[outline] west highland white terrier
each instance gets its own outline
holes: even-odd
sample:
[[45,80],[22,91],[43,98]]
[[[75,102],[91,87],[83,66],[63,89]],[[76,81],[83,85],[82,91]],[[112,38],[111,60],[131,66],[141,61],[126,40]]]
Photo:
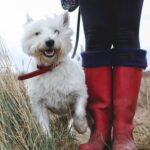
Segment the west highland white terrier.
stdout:
[[[30,79],[26,80],[27,93],[30,99],[31,108],[34,116],[36,117],[43,130],[44,133],[50,137],[51,137],[50,129],[49,127],[50,123],[48,115],[48,109],[53,112],[60,115],[67,115],[70,111],[72,114],[73,124],[75,129],[80,133],[84,133],[87,128],[86,114],[87,94],[87,90],[85,82],[85,76],[81,66],[71,59],[68,55],[72,47],[71,40],[71,36],[73,32],[69,26],[69,16],[67,12],[60,15],[56,15],[52,18],[48,17],[42,20],[35,21],[29,16],[26,23],[24,26],[24,33],[22,41],[22,47],[24,52],[30,56],[33,56],[34,61],[32,65],[32,70],[39,70],[40,74]],[[48,71],[40,73],[41,69],[43,72],[44,69]]]

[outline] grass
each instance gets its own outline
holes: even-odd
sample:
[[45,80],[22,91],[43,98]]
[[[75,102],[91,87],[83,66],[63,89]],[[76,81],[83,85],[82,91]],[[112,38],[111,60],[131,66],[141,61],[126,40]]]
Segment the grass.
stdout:
[[143,76],[141,84],[141,89],[140,89],[138,105],[137,110],[135,117],[135,124],[136,126],[134,131],[134,135],[136,142],[136,144],[138,148],[138,150],[150,150],[150,71],[143,73]]
[[[74,136],[71,136],[66,129],[67,129],[67,119],[62,118],[61,121],[56,115],[55,119],[52,119],[52,139],[48,139],[42,134],[41,130],[32,115],[30,109],[28,97],[26,96],[24,87],[22,82],[18,81],[17,77],[13,71],[12,65],[7,53],[7,49],[4,43],[0,41],[0,82],[0,150],[77,150],[77,142]],[[140,98],[138,106],[138,110],[136,114],[135,121],[136,127],[134,133],[135,140],[138,148],[138,150],[150,150],[150,106],[149,97],[150,89],[147,84],[145,77],[142,82],[142,88],[140,94]]]

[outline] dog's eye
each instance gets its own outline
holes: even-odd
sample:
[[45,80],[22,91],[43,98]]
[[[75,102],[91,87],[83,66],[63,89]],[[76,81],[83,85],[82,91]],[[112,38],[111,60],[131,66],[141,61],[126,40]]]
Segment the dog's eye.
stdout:
[[57,30],[54,30],[55,35],[56,34],[59,34],[60,32],[60,31],[56,29]]
[[36,36],[40,35],[40,32],[36,32],[35,34]]

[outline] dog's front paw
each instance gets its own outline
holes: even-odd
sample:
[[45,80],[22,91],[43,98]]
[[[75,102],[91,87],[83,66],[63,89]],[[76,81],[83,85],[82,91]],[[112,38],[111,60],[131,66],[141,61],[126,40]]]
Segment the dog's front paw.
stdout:
[[43,131],[45,136],[50,139],[52,138],[52,136],[50,132],[46,130],[44,131]]
[[52,137],[51,132],[48,126],[44,125],[45,124],[40,124],[42,129],[43,133],[46,137],[51,139]]
[[88,126],[86,117],[80,118],[82,117],[74,117],[74,122],[73,123],[75,130],[81,134],[85,133],[87,130]]

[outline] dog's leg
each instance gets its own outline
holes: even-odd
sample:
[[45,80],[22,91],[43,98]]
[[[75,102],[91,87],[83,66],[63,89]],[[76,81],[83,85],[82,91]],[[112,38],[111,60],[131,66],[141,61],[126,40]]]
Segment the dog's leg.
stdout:
[[73,121],[74,119],[73,124],[76,130],[80,133],[85,133],[87,129],[88,125],[87,126],[86,111],[86,97],[80,96],[79,98],[78,96],[75,106],[75,113],[73,119]]
[[50,139],[51,137],[49,125],[49,122],[48,111],[45,105],[45,104],[42,103],[42,102],[39,102],[35,103],[31,103],[31,107],[33,115],[35,116],[41,127],[45,135],[49,137]]

